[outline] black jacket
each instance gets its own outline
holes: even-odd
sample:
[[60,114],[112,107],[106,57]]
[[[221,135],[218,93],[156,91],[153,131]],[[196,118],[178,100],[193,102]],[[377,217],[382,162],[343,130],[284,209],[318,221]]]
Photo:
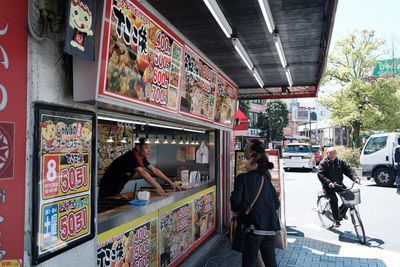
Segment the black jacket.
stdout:
[[[257,200],[248,216],[246,226],[253,224],[256,230],[273,231],[280,229],[279,220],[275,210],[281,206],[275,189],[267,177],[264,177],[264,184],[261,192]],[[243,213],[251,204],[258,192],[261,182],[262,177],[257,171],[252,171],[247,173],[241,174],[235,179],[234,188],[230,198],[232,211]]]
[[335,182],[341,184],[343,183],[343,174],[350,178],[353,182],[358,177],[353,168],[349,165],[343,159],[337,158],[333,161],[328,158],[324,158],[319,164],[317,176],[324,187],[328,187],[330,182],[334,183]]

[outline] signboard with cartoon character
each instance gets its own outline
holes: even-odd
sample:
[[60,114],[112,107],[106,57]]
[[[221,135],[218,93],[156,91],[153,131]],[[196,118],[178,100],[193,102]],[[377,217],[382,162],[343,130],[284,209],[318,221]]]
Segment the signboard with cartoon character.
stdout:
[[78,56],[90,60],[94,61],[94,38],[96,11],[96,0],[70,0],[67,6],[67,21],[65,38],[64,51],[74,56]]
[[35,199],[34,204],[34,242],[33,250],[34,262],[38,263],[63,251],[92,238],[94,234],[94,172],[95,126],[95,114],[91,112],[69,109],[63,107],[43,105],[36,105],[36,118],[34,172]]

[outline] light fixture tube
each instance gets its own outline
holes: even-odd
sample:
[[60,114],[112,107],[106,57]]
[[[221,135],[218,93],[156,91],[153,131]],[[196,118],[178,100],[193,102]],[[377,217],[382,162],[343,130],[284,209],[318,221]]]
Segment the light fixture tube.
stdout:
[[279,34],[274,34],[273,39],[274,42],[283,68],[286,68],[287,64],[287,63],[282,46]]
[[203,130],[197,130],[193,129],[183,128],[184,131],[194,132],[199,133],[205,133],[205,131]]
[[249,69],[250,70],[254,69],[253,68],[253,64],[250,58],[243,47],[238,38],[232,38],[232,42],[236,50],[246,65]]
[[288,65],[285,69],[285,73],[290,87],[292,87],[293,83],[293,82],[290,69]]
[[258,2],[262,11],[263,17],[264,15],[265,22],[267,26],[269,32],[271,33],[275,30],[275,26],[274,22],[268,1],[269,0],[258,0]]
[[153,127],[157,127],[170,129],[174,129],[179,130],[183,128],[179,127],[171,126],[167,125],[163,125],[151,123],[148,124],[148,125]]
[[217,0],[204,0],[204,2],[217,22],[223,31],[227,38],[230,38],[232,34],[232,29],[229,24],[216,1]]
[[143,122],[135,121],[120,119],[108,117],[100,116],[98,116],[97,119],[99,120],[103,120],[116,122],[127,123],[142,125],[144,125],[147,123]]
[[256,69],[254,68],[252,71],[253,75],[260,86],[262,89],[264,86],[264,84],[261,78],[261,77]]

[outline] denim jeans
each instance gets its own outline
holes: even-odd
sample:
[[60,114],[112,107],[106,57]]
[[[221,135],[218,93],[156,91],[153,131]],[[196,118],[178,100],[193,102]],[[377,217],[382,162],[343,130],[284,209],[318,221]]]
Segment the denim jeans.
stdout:
[[266,267],[277,267],[275,249],[275,235],[257,235],[251,232],[246,234],[245,239],[245,244],[244,249],[242,253],[242,267],[255,267],[257,258],[258,251],[260,250],[263,261]]

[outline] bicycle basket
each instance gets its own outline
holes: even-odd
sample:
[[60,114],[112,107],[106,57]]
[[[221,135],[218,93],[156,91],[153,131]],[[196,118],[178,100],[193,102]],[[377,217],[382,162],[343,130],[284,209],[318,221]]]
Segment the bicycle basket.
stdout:
[[360,194],[360,189],[354,189],[350,190],[346,190],[341,192],[339,192],[339,194],[342,200],[345,205],[356,205],[360,203],[361,203]]

